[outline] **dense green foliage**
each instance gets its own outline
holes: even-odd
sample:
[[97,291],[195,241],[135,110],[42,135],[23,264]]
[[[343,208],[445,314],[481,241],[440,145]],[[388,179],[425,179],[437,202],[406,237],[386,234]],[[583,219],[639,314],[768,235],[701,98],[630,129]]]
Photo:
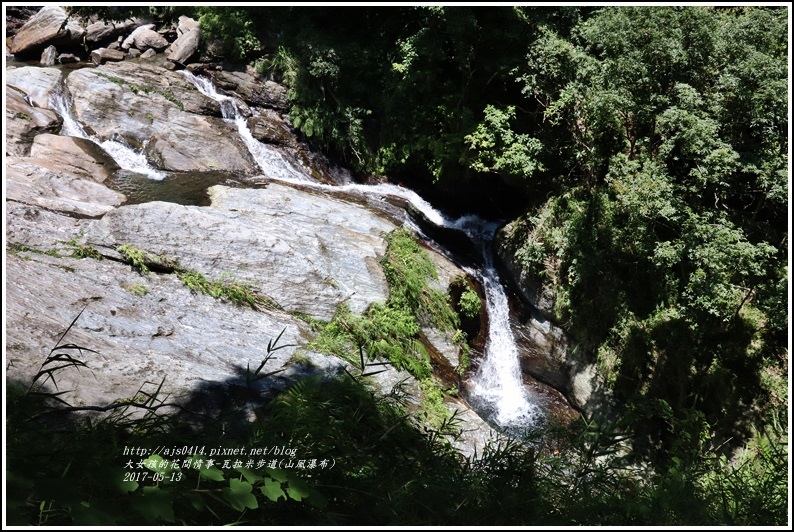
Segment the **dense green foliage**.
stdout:
[[254,10],[249,16],[270,20],[261,69],[288,82],[292,122],[316,142],[362,172],[387,173],[426,188],[430,181],[446,191],[461,183],[451,200],[487,212],[482,186],[507,207],[524,192],[528,200],[521,217],[503,237],[531,281],[553,287],[556,317],[578,348],[595,361],[623,410],[620,425],[631,434],[634,451],[664,471],[697,455],[700,441],[727,454],[775,419],[783,420],[788,406],[787,200],[788,182],[788,21],[786,8],[636,7],[604,8],[499,8],[409,7]]
[[786,285],[788,160],[787,87],[787,11],[781,8],[637,7],[595,9],[410,7],[400,8],[337,8],[251,10],[247,14],[263,22],[262,41],[270,51],[259,64],[289,83],[292,122],[318,143],[361,171],[413,176],[415,181],[464,182],[460,195],[481,198],[471,176],[489,179],[497,200],[505,183],[515,192],[538,191],[506,238],[518,261],[534,280],[554,287],[556,317],[581,349],[594,356],[617,398],[632,412],[647,452],[667,454],[681,433],[697,427],[671,427],[660,413],[707,422],[715,439],[745,434],[771,410],[785,408],[788,399],[778,383],[787,379],[786,333],[788,326]]
[[617,398],[636,416],[637,437],[649,450],[668,454],[683,435],[704,432],[719,442],[748,433],[750,424],[763,424],[770,411],[786,409],[788,398],[785,393],[787,316],[785,264],[788,246],[786,220],[787,159],[785,10],[768,9],[725,10],[627,8],[601,11],[581,24],[574,39],[546,30],[532,45],[520,79],[551,127],[542,130],[541,143],[564,147],[558,194],[527,214],[507,236],[519,260],[537,281],[554,285],[556,316],[582,349],[594,353]]

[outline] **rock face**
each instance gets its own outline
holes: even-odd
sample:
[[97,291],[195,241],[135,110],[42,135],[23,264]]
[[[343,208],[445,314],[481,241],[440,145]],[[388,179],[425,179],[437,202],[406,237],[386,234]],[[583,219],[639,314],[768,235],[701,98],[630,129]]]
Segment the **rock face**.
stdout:
[[127,199],[121,194],[99,184],[117,170],[118,166],[102,149],[88,140],[42,133],[36,136],[30,150],[31,157],[10,158],[6,159],[6,177],[7,197],[12,200],[53,210],[87,216],[101,216]]
[[142,51],[146,50],[150,48],[160,51],[164,50],[168,45],[168,41],[162,36],[154,30],[155,24],[148,24],[136,28],[123,42],[121,46],[122,50],[128,50],[132,47]]
[[518,221],[507,225],[498,232],[496,240],[497,253],[509,272],[513,281],[531,307],[528,317],[516,329],[516,338],[522,354],[520,361],[523,371],[563,392],[574,406],[587,414],[608,416],[611,410],[611,397],[598,373],[595,363],[587,354],[574,348],[562,329],[553,323],[553,291],[548,287],[534,281],[532,277],[515,259],[519,240],[514,233],[521,230],[522,222]]
[[19,156],[29,155],[33,138],[40,133],[47,132],[55,133],[61,128],[61,119],[52,111],[31,106],[26,100],[26,95],[14,87],[7,87],[5,112],[6,116],[6,155]]
[[50,45],[57,45],[61,43],[77,43],[84,37],[85,31],[77,21],[69,17],[63,8],[55,6],[45,6],[34,16],[20,28],[13,37],[10,50],[12,54],[22,56],[41,53],[43,49]]
[[101,43],[111,41],[137,27],[139,23],[131,19],[121,22],[110,22],[98,21],[88,25],[86,29],[85,41],[90,47]]
[[266,80],[258,80],[253,71],[248,70],[244,72],[236,71],[221,71],[216,73],[216,77],[219,83],[227,86],[228,90],[232,90],[237,94],[249,105],[275,109],[281,111],[286,111],[287,106],[286,88],[272,81]]
[[60,212],[67,212],[83,216],[100,216],[110,211],[125,200],[124,196],[94,181],[69,173],[48,168],[51,163],[48,159],[25,157],[25,158],[6,158],[6,191],[7,199]]
[[[306,328],[290,316],[258,312],[222,303],[206,295],[192,293],[173,276],[139,276],[131,274],[129,266],[113,262],[40,256],[28,261],[12,255],[6,265],[9,279],[37,278],[35,283],[11,283],[7,296],[7,356],[14,369],[7,374],[22,380],[35,372],[71,321],[81,315],[65,340],[98,352],[85,355],[89,371],[97,379],[89,378],[74,369],[60,371],[57,376],[59,389],[76,390],[69,398],[72,402],[103,405],[117,398],[134,397],[141,386],[151,383],[156,387],[164,378],[164,389],[178,398],[199,386],[211,382],[243,383],[246,364],[256,367],[265,356],[264,346],[283,331],[282,343],[297,345],[305,343]],[[338,360],[313,353],[312,358],[322,371],[337,372],[342,366]],[[284,367],[296,348],[281,350],[266,369],[270,371]],[[266,383],[271,386],[279,384],[275,379]],[[35,316],[31,316],[30,309],[37,309]],[[290,376],[281,375],[282,383]]]
[[52,45],[46,47],[42,53],[40,61],[40,65],[44,67],[50,67],[55,65],[56,63],[57,49]]
[[69,53],[65,53],[63,54],[59,54],[58,59],[58,64],[65,64],[76,63],[80,62],[80,58],[77,55]]
[[[199,45],[201,32],[197,24],[193,24],[193,29],[184,32],[180,34],[176,41],[172,44],[171,51],[167,57],[170,62],[184,66],[197,52]],[[192,25],[184,24],[180,18],[180,28]]]
[[200,29],[200,23],[192,18],[188,17],[184,15],[180,15],[178,19],[177,24],[177,34],[182,35],[195,30]]
[[62,171],[101,183],[116,172],[119,168],[118,164],[101,148],[89,140],[79,138],[48,134],[41,134],[35,137],[29,154],[47,161],[46,166],[52,169]]
[[262,114],[248,118],[247,125],[253,137],[258,140],[265,143],[291,146],[296,144],[295,135],[290,129],[286,122],[279,114],[274,111],[266,109]]
[[[388,294],[378,263],[386,248],[382,235],[395,227],[361,207],[302,192],[277,184],[270,184],[267,189],[243,190],[217,186],[210,189],[212,208],[190,207],[158,202],[120,208],[107,215],[86,234],[87,241],[96,247],[112,249],[126,243],[155,254],[175,258],[183,267],[200,272],[209,278],[215,279],[233,271],[237,280],[251,284],[289,311],[299,311],[324,320],[331,320],[339,303],[346,301],[353,312],[360,313],[371,303],[385,300]],[[163,231],[161,220],[168,220],[168,231]]]
[[92,62],[96,65],[101,65],[108,61],[115,61],[113,62],[121,61],[125,58],[125,54],[121,51],[108,48],[99,48],[91,52],[91,56]]
[[235,125],[219,118],[221,113],[217,103],[202,94],[180,74],[169,72],[155,65],[122,62],[104,65],[95,69],[84,69],[73,72],[66,78],[66,85],[73,97],[73,109],[76,119],[88,130],[103,140],[120,136],[128,145],[138,148],[146,147],[146,155],[153,165],[163,170],[182,171],[220,170],[247,175],[254,175],[259,170],[238,134]]
[[53,68],[42,68],[26,66],[6,71],[5,80],[7,86],[15,88],[25,94],[31,105],[41,108],[49,108],[51,96],[59,90],[63,80],[63,76],[60,70]]

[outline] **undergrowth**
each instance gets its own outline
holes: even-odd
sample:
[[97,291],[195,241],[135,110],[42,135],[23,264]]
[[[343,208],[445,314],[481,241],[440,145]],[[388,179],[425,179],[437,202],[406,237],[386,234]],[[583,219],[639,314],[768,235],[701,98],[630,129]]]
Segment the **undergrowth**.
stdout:
[[257,293],[251,284],[235,280],[227,275],[215,280],[209,280],[200,272],[184,268],[175,260],[168,257],[147,252],[128,244],[123,244],[116,249],[122,256],[125,262],[129,263],[133,268],[146,275],[150,274],[153,268],[171,273],[175,273],[183,285],[195,292],[205,294],[217,299],[226,300],[242,306],[247,306],[257,310],[262,308],[279,309],[279,305],[271,299],[263,295]]
[[[439,525],[535,525],[739,525],[785,525],[787,456],[786,425],[772,424],[776,432],[759,433],[753,444],[734,460],[719,457],[713,449],[703,448],[697,457],[680,457],[665,471],[654,471],[630,462],[624,452],[626,436],[617,425],[601,426],[583,420],[568,426],[549,425],[524,444],[502,438],[487,443],[475,456],[460,456],[437,431],[417,429],[408,419],[409,399],[399,387],[385,396],[374,394],[355,377],[320,373],[295,383],[269,400],[257,385],[271,382],[276,372],[267,370],[268,361],[279,348],[280,335],[267,343],[263,360],[253,371],[250,365],[216,388],[195,388],[180,402],[168,396],[164,380],[144,383],[131,397],[99,405],[71,405],[57,385],[61,372],[90,370],[97,351],[65,340],[79,318],[79,314],[56,343],[29,384],[11,381],[6,388],[7,407],[6,522],[12,526],[207,526],[230,525],[268,526]],[[243,388],[247,394],[244,403],[226,403],[222,392]],[[427,389],[431,402],[443,401],[442,395]]]
[[455,415],[450,413],[444,402],[444,391],[434,376],[429,354],[419,339],[420,326],[433,326],[442,331],[453,332],[452,341],[460,349],[460,362],[455,370],[461,376],[468,367],[470,350],[464,333],[459,329],[460,321],[448,294],[432,285],[439,280],[436,268],[430,257],[420,246],[411,232],[404,228],[399,228],[386,236],[387,250],[381,263],[389,288],[389,296],[385,302],[372,304],[362,315],[353,314],[345,303],[341,304],[330,322],[323,327],[317,327],[320,333],[317,338],[309,347],[315,350],[335,355],[360,368],[362,373],[385,360],[399,370],[404,370],[417,379],[421,392],[421,401],[416,413],[419,420],[432,430],[456,436],[453,422]]

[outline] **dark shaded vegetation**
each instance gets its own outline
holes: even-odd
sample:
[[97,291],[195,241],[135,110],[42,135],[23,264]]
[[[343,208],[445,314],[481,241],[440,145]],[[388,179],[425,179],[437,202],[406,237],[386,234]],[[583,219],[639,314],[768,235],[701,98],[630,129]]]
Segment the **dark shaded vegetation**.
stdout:
[[[781,524],[785,518],[786,492],[781,489],[786,453],[778,438],[759,435],[756,445],[732,465],[705,447],[695,457],[678,459],[665,473],[649,473],[629,467],[629,462],[619,456],[624,438],[610,429],[580,422],[566,427],[549,427],[522,443],[505,440],[492,443],[476,457],[461,459],[441,432],[415,425],[407,414],[407,397],[397,388],[386,396],[374,395],[356,373],[326,374],[318,371],[298,381],[284,382],[266,368],[267,356],[281,348],[271,339],[264,363],[252,373],[250,364],[226,381],[199,386],[184,398],[169,398],[164,383],[145,383],[134,397],[99,406],[70,406],[55,390],[60,372],[91,365],[92,350],[64,342],[65,333],[31,384],[12,382],[7,387],[7,512],[9,525],[321,525],[393,525],[730,524]],[[240,449],[277,448],[295,451],[258,458],[215,456],[216,464],[206,464],[215,449]]]

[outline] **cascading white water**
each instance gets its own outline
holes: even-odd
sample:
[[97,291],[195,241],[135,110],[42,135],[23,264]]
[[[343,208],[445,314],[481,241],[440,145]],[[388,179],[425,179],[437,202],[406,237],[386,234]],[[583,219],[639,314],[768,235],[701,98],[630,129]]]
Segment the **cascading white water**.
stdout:
[[[522,429],[536,425],[543,417],[542,410],[524,386],[519,364],[518,352],[510,325],[508,300],[494,263],[491,245],[499,223],[484,220],[475,215],[467,215],[453,220],[434,208],[414,191],[392,184],[364,185],[360,184],[334,185],[300,181],[302,185],[321,190],[336,191],[353,191],[368,195],[378,194],[395,196],[408,201],[431,222],[440,227],[461,231],[480,247],[483,257],[483,270],[469,272],[478,276],[484,288],[489,319],[489,328],[483,361],[471,381],[470,399],[474,406],[501,428],[511,432],[520,433]],[[299,182],[292,179],[281,179],[277,181],[291,183]],[[412,226],[419,232],[418,226]]]
[[218,102],[220,106],[223,118],[235,122],[238,132],[261,171],[271,177],[279,179],[306,181],[310,181],[309,172],[302,172],[294,167],[272,146],[262,143],[253,138],[245,119],[240,113],[234,99],[228,96],[220,94],[209,79],[195,75],[188,71],[184,70],[182,72],[186,79],[194,85],[201,93]]
[[87,134],[74,117],[71,110],[71,104],[65,90],[60,90],[51,97],[50,104],[53,110],[60,115],[63,121],[62,130],[64,134],[89,140],[102,147],[117,163],[123,169],[132,172],[145,175],[150,179],[159,180],[165,179],[165,175],[152,167],[148,162],[144,154],[137,152],[123,143],[111,140],[100,140]]
[[489,333],[485,349],[486,355],[473,380],[472,400],[491,413],[495,422],[502,427],[509,429],[526,427],[535,423],[543,416],[537,404],[532,401],[523,385],[517,349],[509,323],[509,307],[507,298],[493,264],[491,256],[488,252],[485,256],[485,267],[482,277],[483,286],[486,293],[487,308],[489,313]]
[[489,327],[484,357],[473,379],[470,394],[471,402],[502,428],[512,432],[519,432],[523,429],[537,424],[543,417],[542,410],[524,386],[519,363],[519,355],[510,324],[508,299],[495,266],[491,245],[499,224],[483,220],[470,214],[454,221],[452,227],[462,231],[481,248],[483,259],[483,269],[479,276],[484,289],[489,320]]

